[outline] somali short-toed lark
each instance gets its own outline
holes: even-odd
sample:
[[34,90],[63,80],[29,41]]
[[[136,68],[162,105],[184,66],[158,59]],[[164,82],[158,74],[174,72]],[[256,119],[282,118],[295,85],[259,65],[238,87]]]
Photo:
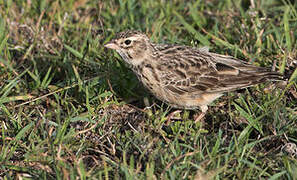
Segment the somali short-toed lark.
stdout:
[[151,93],[161,100],[174,107],[186,109],[197,109],[199,106],[203,113],[195,120],[201,119],[204,116],[209,104],[223,94],[223,93],[250,86],[270,80],[279,80],[283,77],[277,72],[273,72],[266,68],[254,66],[233,57],[209,52],[207,48],[203,48],[199,49],[187,46],[178,45],[160,44],[152,43],[146,35],[138,31],[129,30],[124,32],[118,33],[116,37],[105,45],[105,47],[116,50],[127,64],[128,64],[138,77],[145,87],[149,89]]

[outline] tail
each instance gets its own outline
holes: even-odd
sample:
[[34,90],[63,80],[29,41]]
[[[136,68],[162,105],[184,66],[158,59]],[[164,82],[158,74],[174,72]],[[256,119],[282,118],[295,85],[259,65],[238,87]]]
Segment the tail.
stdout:
[[[227,56],[214,53],[209,53],[212,57],[217,69],[221,74],[219,83],[219,87],[217,91],[215,90],[212,92],[225,92],[229,91],[248,87],[265,82],[270,81],[279,81],[283,80],[283,76],[279,73],[266,68],[255,66],[241,60],[235,58],[231,56]],[[230,73],[230,71],[233,72],[234,73]]]
[[278,72],[271,71],[267,71],[265,72],[259,72],[255,73],[255,76],[259,78],[257,78],[259,82],[260,83],[268,81],[281,81],[283,80],[283,76]]
[[237,76],[233,76],[229,78],[227,78],[223,81],[222,81],[220,85],[221,87],[219,91],[221,92],[225,92],[229,91],[234,90],[245,88],[269,81],[279,81],[283,80],[283,76],[280,73],[271,71],[265,71],[265,68],[261,68],[261,70],[259,71],[254,71],[253,73],[249,72],[242,72],[241,70]]

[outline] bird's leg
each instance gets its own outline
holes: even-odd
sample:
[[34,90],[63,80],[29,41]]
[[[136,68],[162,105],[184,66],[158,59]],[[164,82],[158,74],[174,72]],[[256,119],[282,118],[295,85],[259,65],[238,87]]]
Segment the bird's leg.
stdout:
[[201,112],[199,115],[198,114],[196,118],[195,116],[195,123],[196,123],[202,120],[206,114],[205,112]]
[[181,112],[181,110],[177,110],[172,112],[167,116],[167,117],[166,125],[168,126],[170,124],[171,120],[174,116],[176,114]]
[[197,123],[197,122],[202,120],[206,114],[206,113],[208,109],[208,107],[206,106],[202,106],[200,107],[202,112],[201,111],[200,115],[198,115],[195,119],[195,123]]

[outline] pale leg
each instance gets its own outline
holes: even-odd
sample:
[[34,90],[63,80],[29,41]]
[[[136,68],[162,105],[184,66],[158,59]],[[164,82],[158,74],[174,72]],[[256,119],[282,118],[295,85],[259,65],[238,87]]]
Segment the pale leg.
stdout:
[[197,123],[197,122],[202,120],[206,114],[206,113],[208,109],[208,107],[206,106],[202,106],[200,107],[202,112],[201,113],[200,115],[195,118],[195,123]]
[[174,117],[174,115],[181,112],[181,110],[177,110],[171,113],[167,116],[167,120],[166,125],[169,125],[171,121],[172,117]]

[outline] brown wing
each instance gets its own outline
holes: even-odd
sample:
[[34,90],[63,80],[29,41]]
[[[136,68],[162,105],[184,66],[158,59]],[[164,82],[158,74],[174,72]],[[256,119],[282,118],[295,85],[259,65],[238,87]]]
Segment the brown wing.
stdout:
[[159,58],[160,62],[157,68],[159,71],[161,83],[164,87],[176,94],[188,94],[192,95],[204,93],[221,93],[254,85],[268,80],[269,79],[279,79],[282,77],[276,72],[272,72],[264,68],[253,66],[230,56],[225,56],[183,46],[164,46],[158,48],[162,52]]

